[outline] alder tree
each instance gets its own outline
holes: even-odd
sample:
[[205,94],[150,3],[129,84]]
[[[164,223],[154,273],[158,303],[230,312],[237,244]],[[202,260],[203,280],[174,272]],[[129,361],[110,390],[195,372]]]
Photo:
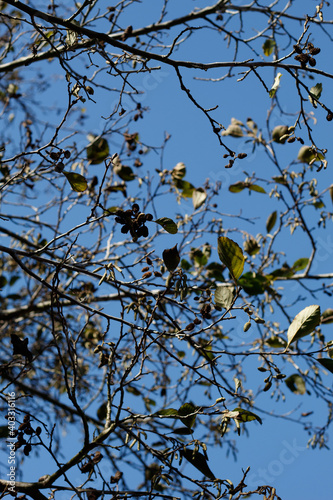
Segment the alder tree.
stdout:
[[[221,462],[237,458],[237,447],[255,428],[264,434],[265,423],[274,417],[277,427],[284,421],[303,428],[308,448],[327,448],[332,414],[333,341],[328,324],[333,323],[331,230],[333,186],[327,182],[330,144],[325,140],[333,117],[331,56],[333,19],[328,2],[256,1],[245,2],[222,0],[208,6],[198,1],[95,0],[34,2],[0,1],[0,79],[1,133],[0,137],[1,243],[1,434],[1,497],[42,499],[221,498],[281,498],[274,483],[247,486],[252,456],[234,477],[227,476]],[[149,96],[142,101],[142,77],[160,82],[166,69],[176,81],[179,95],[195,110],[197,122],[188,124],[210,132],[219,150],[217,161],[227,183],[208,176],[203,165],[200,184],[192,174],[197,165],[187,165],[181,155],[173,165],[167,158],[177,140],[171,129],[164,133],[163,116],[154,124],[161,132],[159,144],[149,143],[145,122],[150,112]],[[236,101],[239,92],[251,92],[254,85],[263,97],[257,102],[258,116],[236,107],[234,116],[226,116],[220,102],[211,102],[216,88],[223,98]],[[256,173],[249,161],[253,155],[266,164],[265,177]],[[245,208],[260,197],[260,209],[253,218]],[[175,119],[183,112],[169,100]],[[15,458],[12,470],[9,465],[8,449]],[[224,196],[236,200],[228,207],[223,202]],[[206,50],[204,59],[197,51],[198,43]],[[159,100],[170,98],[161,91]]]

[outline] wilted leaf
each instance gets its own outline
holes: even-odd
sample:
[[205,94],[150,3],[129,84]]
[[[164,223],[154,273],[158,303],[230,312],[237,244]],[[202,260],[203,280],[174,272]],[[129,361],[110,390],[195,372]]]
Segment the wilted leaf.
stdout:
[[260,250],[260,246],[258,242],[253,237],[249,237],[244,243],[244,251],[250,255],[251,256],[256,255]]
[[179,452],[181,456],[182,456],[195,467],[203,474],[210,479],[213,480],[216,478],[208,466],[207,461],[204,455],[198,451],[192,450],[188,448],[185,448]]
[[274,227],[276,223],[277,217],[277,211],[275,211],[271,213],[267,219],[266,224],[266,230],[269,234]]
[[232,304],[233,301],[235,296],[235,287],[229,285],[227,286],[218,286],[215,291],[215,303],[218,307],[222,307],[226,309],[229,309]]
[[243,271],[244,265],[244,257],[243,252],[239,245],[232,240],[227,237],[218,237],[218,253],[219,257],[223,264],[225,264],[233,278],[236,280],[239,278]]
[[207,197],[207,195],[206,191],[202,188],[196,188],[198,189],[194,189],[192,195],[192,200],[194,208],[195,209],[197,209],[201,207],[205,201]]
[[72,172],[62,171],[62,174],[64,174],[71,186],[74,191],[78,192],[82,192],[86,190],[88,185],[86,180],[85,177],[80,174],[79,174]]
[[288,329],[288,342],[287,347],[293,342],[311,333],[320,323],[320,305],[312,305],[305,308],[297,314]]
[[280,79],[282,75],[282,73],[278,73],[275,78],[273,85],[270,90],[269,93],[269,97],[272,98],[275,96],[276,92],[279,87],[280,81]]
[[276,44],[275,40],[271,39],[272,38],[267,38],[262,46],[264,55],[268,57],[269,56],[271,55]]
[[171,219],[166,217],[162,217],[154,221],[156,223],[162,226],[167,232],[171,234],[175,234],[178,232],[178,228],[175,222]]
[[101,163],[108,157],[109,153],[109,146],[107,140],[101,137],[94,140],[88,145],[87,150],[87,158],[90,162],[92,164],[99,164]]
[[305,381],[304,380],[299,374],[294,374],[285,379],[285,382],[287,386],[293,393],[302,395],[306,393]]
[[241,126],[243,126],[242,122],[232,117],[231,122],[231,123],[226,130],[222,131],[222,135],[225,136],[237,137],[241,137],[243,136],[243,132]]
[[165,249],[163,252],[163,260],[169,272],[173,272],[177,267],[180,261],[179,251],[178,253],[177,245],[176,245],[170,249]]

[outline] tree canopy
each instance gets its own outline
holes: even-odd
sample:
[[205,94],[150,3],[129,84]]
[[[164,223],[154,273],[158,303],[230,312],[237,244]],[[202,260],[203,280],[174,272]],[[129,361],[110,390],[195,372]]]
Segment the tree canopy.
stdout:
[[[0,492],[23,499],[216,498],[281,498],[276,485],[260,476],[251,482],[251,455],[241,462],[237,477],[226,476],[220,457],[237,457],[239,442],[255,431],[260,436],[268,420],[302,427],[309,448],[327,449],[332,413],[333,340],[327,325],[333,323],[331,234],[333,190],[329,177],[333,69],[331,59],[333,17],[328,2],[256,1],[181,2],[144,0],[44,2],[0,1],[0,103],[2,126],[0,137],[1,244],[0,251],[1,407],[4,413],[0,433],[6,452],[2,455]],[[191,140],[199,164],[186,164],[186,149]],[[169,109],[175,131],[164,128],[168,117],[153,109]]]

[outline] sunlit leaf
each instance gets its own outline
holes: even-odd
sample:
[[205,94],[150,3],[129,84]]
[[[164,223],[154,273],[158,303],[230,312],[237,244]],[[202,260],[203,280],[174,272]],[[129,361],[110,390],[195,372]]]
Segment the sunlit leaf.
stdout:
[[275,96],[276,92],[279,87],[280,83],[280,79],[282,75],[282,73],[278,73],[275,78],[273,85],[270,90],[269,93],[269,97],[272,98]]
[[317,106],[317,101],[320,98],[322,91],[323,88],[322,83],[317,83],[316,85],[310,88],[309,99],[309,100],[314,107],[316,108]]
[[248,186],[249,190],[261,193],[266,194],[266,192],[264,188],[258,185],[254,184],[251,184]]
[[206,191],[202,188],[196,188],[198,189],[194,189],[192,195],[192,200],[194,208],[195,209],[197,209],[201,207],[204,203],[207,197],[207,195]]
[[233,302],[235,295],[235,287],[229,285],[227,286],[218,286],[215,291],[215,295],[214,297],[216,306],[223,307],[223,308],[228,309],[230,308]]
[[303,145],[299,150],[297,158],[300,162],[309,164],[312,160],[318,161],[324,159],[324,155],[323,154],[318,152],[310,146]]
[[167,232],[171,234],[175,234],[178,232],[178,228],[175,222],[171,219],[166,217],[161,217],[163,218],[156,219],[154,222],[162,226]]
[[262,46],[264,55],[268,57],[269,56],[271,55],[273,51],[276,44],[275,40],[271,39],[272,38],[267,38],[263,44]]
[[237,182],[229,186],[229,191],[233,193],[238,193],[245,189],[248,185],[247,183],[240,181]]
[[276,223],[277,217],[277,211],[275,211],[271,213],[267,219],[266,224],[266,229],[267,233],[270,233],[274,227]]
[[294,374],[285,379],[285,382],[287,386],[293,393],[302,395],[306,393],[305,381],[304,380],[299,374]]
[[62,174],[64,174],[71,186],[74,191],[78,192],[82,192],[86,190],[88,185],[86,180],[85,177],[80,174],[72,172],[62,171]]
[[184,163],[180,162],[179,164],[178,162],[171,172],[172,177],[175,179],[183,179],[186,173],[186,168]]
[[233,414],[234,413],[238,412],[238,415],[236,415],[232,418],[235,418],[240,421],[245,422],[256,420],[261,424],[262,424],[262,421],[260,417],[254,413],[250,411],[242,409],[243,408],[236,408],[233,410]]
[[237,243],[227,237],[218,237],[218,253],[219,257],[223,264],[225,264],[229,271],[232,277],[236,280],[239,278],[243,271],[244,265],[244,256],[242,250]]
[[303,270],[307,267],[309,260],[308,258],[301,258],[294,262],[294,263],[292,267],[293,271],[296,272]]
[[321,322],[322,324],[326,324],[333,323],[333,309],[331,308],[327,308],[329,309],[324,310],[321,316]]
[[181,195],[186,198],[191,198],[195,189],[195,187],[189,182],[182,179],[175,179],[174,185],[180,192],[181,190]]
[[288,340],[287,347],[293,342],[313,332],[313,331],[320,323],[320,305],[312,305],[305,308],[297,314],[288,329],[288,334],[287,332]]

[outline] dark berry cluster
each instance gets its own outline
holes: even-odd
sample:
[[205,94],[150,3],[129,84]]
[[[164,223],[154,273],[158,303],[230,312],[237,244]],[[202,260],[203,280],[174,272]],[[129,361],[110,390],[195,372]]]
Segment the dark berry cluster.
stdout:
[[[31,426],[30,419],[30,415],[25,415],[22,424],[20,424],[19,428],[12,431],[12,436],[17,438],[15,445],[15,451],[23,446],[24,446],[23,451],[27,457],[31,451],[32,447],[31,443],[31,439],[34,435],[39,436],[43,430],[39,426],[34,430]],[[24,434],[29,437],[28,441],[25,439]]]
[[117,210],[115,220],[118,223],[122,225],[121,232],[124,234],[130,233],[134,242],[141,236],[144,237],[148,237],[149,233],[147,226],[144,224],[148,221],[153,221],[153,216],[149,213],[147,214],[140,212],[139,204],[134,203],[131,209],[125,211],[121,209]]
[[302,48],[298,45],[294,45],[294,49],[297,54],[295,57],[295,60],[299,61],[302,67],[305,68],[307,63],[311,66],[314,67],[316,64],[316,60],[314,56],[320,53],[320,49],[319,47],[315,47],[312,43],[309,42],[304,48]]

